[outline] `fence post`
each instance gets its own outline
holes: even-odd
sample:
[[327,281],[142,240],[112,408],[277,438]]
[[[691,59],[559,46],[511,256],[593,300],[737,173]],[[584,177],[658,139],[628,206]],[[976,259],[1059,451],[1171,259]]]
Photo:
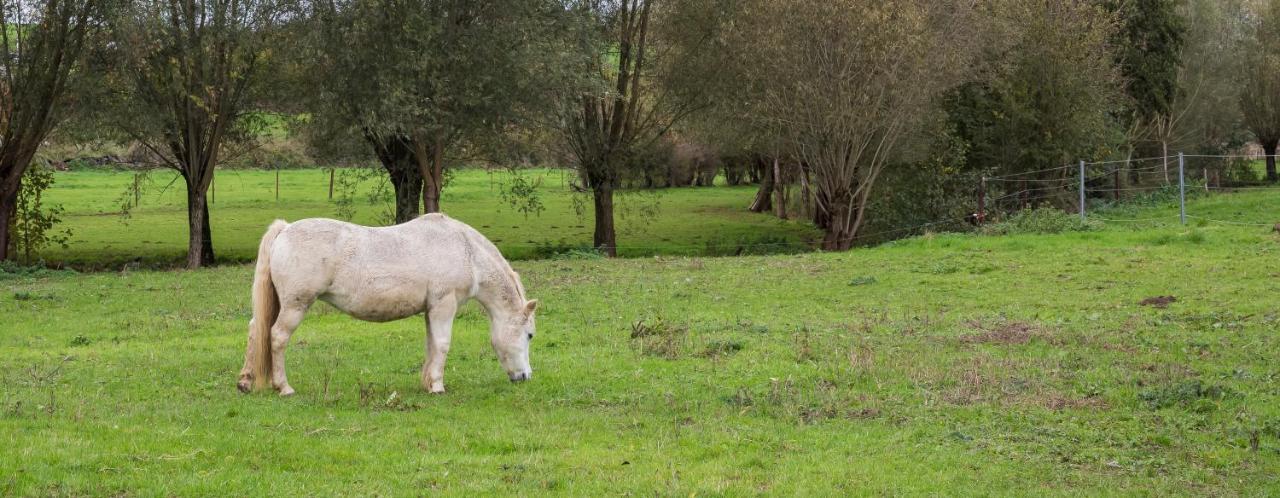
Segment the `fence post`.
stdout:
[[1178,173],[1179,187],[1180,209],[1180,220],[1182,225],[1186,225],[1186,213],[1185,190],[1185,165],[1183,153],[1179,152],[1178,157]]
[[1086,197],[1085,170],[1086,164],[1084,160],[1081,160],[1079,164],[1079,213],[1082,221],[1086,221],[1086,205],[1085,207]]
[[336,170],[336,166],[330,169],[330,174],[328,194],[328,198],[331,202],[333,200],[334,188],[334,178]]
[[280,170],[278,164],[275,170],[275,199],[278,203],[280,192]]

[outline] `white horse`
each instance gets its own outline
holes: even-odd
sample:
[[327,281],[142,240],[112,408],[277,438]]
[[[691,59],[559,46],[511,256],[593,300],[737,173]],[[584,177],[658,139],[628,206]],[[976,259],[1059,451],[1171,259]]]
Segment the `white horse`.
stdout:
[[531,379],[528,351],[535,330],[534,315],[538,301],[527,299],[518,275],[489,240],[471,227],[441,214],[429,214],[396,226],[375,229],[329,219],[306,219],[290,224],[278,219],[268,228],[260,243],[252,291],[253,317],[250,323],[245,362],[237,386],[244,393],[271,384],[283,397],[294,393],[285,376],[284,349],[309,308],[318,298],[361,320],[382,322],[406,318],[425,311],[427,324],[426,357],[421,374],[422,386],[433,393],[444,393],[444,364],[451,340],[451,325],[458,308],[470,298],[476,298],[489,314],[492,345],[511,382]]

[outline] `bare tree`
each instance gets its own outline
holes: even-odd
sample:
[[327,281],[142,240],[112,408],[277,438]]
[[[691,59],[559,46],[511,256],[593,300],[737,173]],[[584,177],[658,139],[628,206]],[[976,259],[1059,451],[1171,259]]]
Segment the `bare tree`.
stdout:
[[1240,105],[1246,126],[1251,130],[1265,151],[1267,181],[1274,182],[1278,180],[1276,161],[1277,146],[1280,142],[1280,0],[1264,0],[1259,7],[1251,38],[1245,40],[1241,48],[1246,53],[1244,66],[1241,70]]
[[118,71],[114,81],[118,86],[119,104],[117,125],[130,137],[146,147],[156,160],[180,174],[187,190],[189,240],[187,267],[198,268],[214,261],[207,195],[216,167],[229,146],[251,142],[256,138],[255,97],[262,88],[264,79],[273,76],[269,68],[281,21],[286,18],[289,5],[275,0],[137,0],[114,23],[113,55]]
[[697,2],[645,0],[592,0],[576,3],[573,7],[592,23],[591,36],[584,38],[584,49],[590,56],[583,59],[581,71],[589,76],[581,91],[574,89],[562,97],[562,113],[557,126],[574,164],[592,195],[595,220],[593,246],[609,256],[616,256],[617,245],[614,221],[614,194],[624,173],[630,168],[645,167],[638,163],[672,125],[705,106],[710,86],[707,80],[682,71],[708,62],[715,54],[709,52],[708,24],[683,24],[684,20],[702,21],[684,8],[702,6]]
[[56,0],[27,2],[0,0],[0,84],[0,260],[9,259],[10,233],[23,177],[40,146],[67,111],[68,93],[76,76],[73,71],[85,50],[86,43],[101,21],[103,2],[96,0]]
[[878,175],[896,156],[897,148],[929,113],[940,92],[957,82],[969,55],[966,44],[952,37],[956,30],[949,28],[969,12],[964,3],[905,0],[872,3],[855,0],[807,0],[791,2],[756,1],[745,7],[731,45],[745,52],[736,59],[751,65],[745,73],[748,97],[758,102],[753,111],[782,137],[791,154],[804,163],[813,176],[812,185],[818,215],[827,221],[822,249],[843,250],[851,247],[866,216],[866,207]]

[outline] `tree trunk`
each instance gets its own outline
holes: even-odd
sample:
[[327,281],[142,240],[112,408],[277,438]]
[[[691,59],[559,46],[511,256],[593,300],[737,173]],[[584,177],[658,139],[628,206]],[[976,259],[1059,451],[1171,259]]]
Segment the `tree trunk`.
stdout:
[[387,172],[395,194],[395,223],[399,224],[415,219],[418,215],[419,200],[423,190],[423,177],[420,164],[409,141],[404,136],[393,136],[384,139],[376,135],[366,133],[366,140],[371,144],[381,164]]
[[187,201],[189,240],[187,262],[187,268],[194,269],[212,264],[215,260],[212,244],[210,221],[206,193],[202,191],[196,182],[187,179]]
[[810,188],[810,184],[808,180],[808,168],[801,162],[799,172],[799,180],[801,184],[801,215],[805,218],[810,218],[810,215],[816,213],[816,209],[813,209],[811,192]]
[[783,180],[779,160],[775,157],[773,160],[772,168],[774,180],[774,186],[775,198],[774,203],[775,215],[780,219],[787,219],[786,202],[786,184]]
[[758,157],[753,159],[754,164],[751,169],[758,178],[759,188],[753,201],[749,207],[750,212],[762,213],[772,210],[772,198],[774,186],[773,174],[766,173],[767,167],[763,158]]
[[418,217],[419,213],[418,209],[420,196],[423,190],[423,179],[412,159],[408,157],[402,157],[390,164],[383,163],[388,172],[395,196],[395,223],[398,224],[410,221]]
[[1269,141],[1264,141],[1263,146],[1266,157],[1266,178],[1268,182],[1276,182],[1278,178],[1277,175],[1276,156],[1277,148],[1277,140],[1271,140]]
[[16,256],[10,252],[12,243],[11,238],[11,226],[14,221],[16,212],[16,191],[12,194],[6,191],[0,193],[0,261],[4,261]]
[[598,184],[593,189],[595,227],[594,228],[594,247],[609,257],[616,257],[616,233],[614,225],[613,208],[613,188],[606,184]]
[[853,209],[855,200],[852,194],[845,192],[835,194],[826,207],[830,222],[825,231],[822,247],[823,251],[845,251],[852,247],[860,220]]
[[1170,181],[1169,168],[1169,164],[1168,143],[1162,141],[1163,163],[1163,171],[1165,180],[1165,184],[1168,185],[1172,182]]
[[[441,212],[440,203],[443,185],[443,140],[437,136],[433,139],[429,152],[421,140],[416,141],[415,148],[423,179],[423,188],[422,197],[424,214]],[[426,162],[429,154],[430,161]]]

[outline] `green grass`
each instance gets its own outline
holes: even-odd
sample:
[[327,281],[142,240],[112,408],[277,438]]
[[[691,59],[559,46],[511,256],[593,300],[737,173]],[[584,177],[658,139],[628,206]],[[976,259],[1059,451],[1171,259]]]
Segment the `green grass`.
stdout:
[[[69,249],[51,248],[41,254],[46,260],[80,266],[116,266],[127,261],[168,264],[185,260],[187,241],[185,189],[170,171],[153,173],[150,186],[129,220],[119,217],[119,199],[134,179],[129,173],[91,171],[59,173],[46,201],[67,208],[64,225],[74,233]],[[755,190],[754,186],[668,189],[658,194],[619,194],[617,206],[620,255],[626,257],[671,254],[735,253],[740,245],[756,251],[775,250],[782,252],[800,250],[816,233],[811,227],[745,211]],[[445,190],[442,206],[447,213],[476,227],[492,239],[510,259],[525,259],[564,249],[592,246],[591,198],[570,192],[560,170],[536,170],[527,174],[543,180],[538,191],[547,209],[539,215],[525,217],[500,201],[500,184],[509,180],[507,174],[472,169],[458,172]],[[218,172],[211,214],[215,253],[223,261],[246,261],[253,258],[262,233],[273,218],[294,220],[311,217],[337,217],[337,205],[328,198],[329,172],[319,169],[281,170],[279,202],[275,197],[275,171],[229,170]],[[386,223],[387,203],[370,204],[368,198],[381,176],[361,183],[355,199],[355,222],[374,225]],[[574,198],[585,210],[579,216]],[[653,217],[645,211],[657,207]]]
[[[488,345],[486,322],[477,305],[467,305],[458,321],[446,375],[450,393],[432,397],[417,386],[424,334],[421,319],[379,324],[357,322],[321,304],[313,309],[288,350],[289,376],[297,396],[240,395],[233,386],[243,356],[251,268],[230,266],[198,271],[28,275],[0,280],[0,446],[0,495],[405,495],[440,494],[885,495],[1273,495],[1280,491],[1280,320],[1273,302],[1280,293],[1280,239],[1265,227],[1222,225],[1178,226],[1167,204],[1127,213],[1167,219],[1159,224],[1110,224],[1101,231],[993,237],[936,234],[846,253],[734,258],[660,258],[515,262],[532,296],[541,299],[531,383],[508,384]],[[1263,223],[1280,211],[1280,196],[1261,192],[1197,199],[1190,211],[1206,216]],[[1177,298],[1165,309],[1138,304],[1157,295]]]

